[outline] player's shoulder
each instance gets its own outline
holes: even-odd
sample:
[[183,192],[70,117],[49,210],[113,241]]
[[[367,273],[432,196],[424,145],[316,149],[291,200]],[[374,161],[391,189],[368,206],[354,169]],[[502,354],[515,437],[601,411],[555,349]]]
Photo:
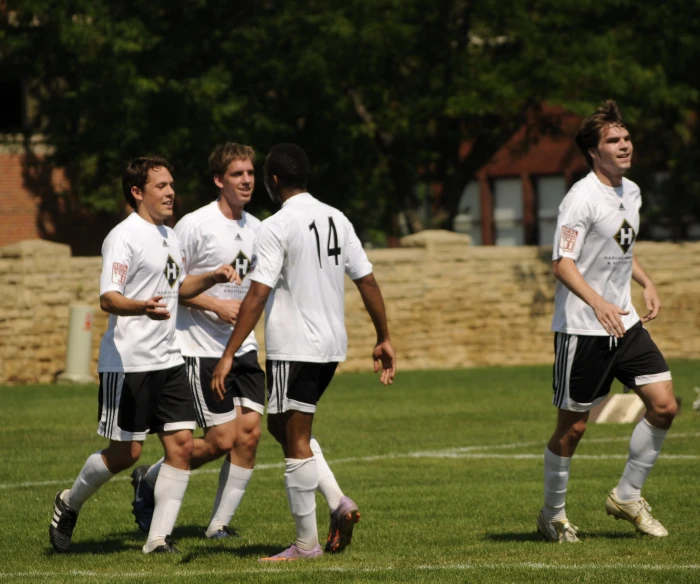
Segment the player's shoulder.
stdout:
[[589,172],[587,175],[574,183],[563,198],[559,208],[560,212],[569,211],[585,208],[592,204],[599,195],[600,191],[596,184],[597,180],[593,172]]
[[244,210],[243,212],[243,216],[245,220],[245,226],[256,231],[263,222],[256,217],[248,212]]
[[175,231],[178,233],[182,232],[186,230],[195,229],[211,220],[215,210],[214,205],[217,203],[214,201],[196,210],[186,214],[179,220],[175,226]]
[[641,191],[640,187],[633,181],[623,176],[622,181],[623,192],[626,194],[635,195],[640,195]]
[[140,231],[142,227],[142,222],[135,212],[133,212],[119,223],[112,228],[104,240],[104,244],[113,244],[122,241],[129,241],[130,236]]

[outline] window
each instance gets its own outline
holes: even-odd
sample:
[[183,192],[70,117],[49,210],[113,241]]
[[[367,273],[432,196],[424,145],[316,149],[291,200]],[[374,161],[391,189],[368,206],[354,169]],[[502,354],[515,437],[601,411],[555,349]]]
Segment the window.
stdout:
[[523,200],[522,183],[520,178],[508,178],[504,179],[496,179],[493,184],[494,208],[495,245],[502,246],[515,246],[524,245],[523,212]]
[[465,188],[462,193],[458,206],[457,214],[454,219],[453,224],[453,228],[455,232],[467,234],[471,237],[472,245],[482,245],[480,186],[478,181],[471,181]]
[[0,81],[0,133],[5,133],[21,131],[25,127],[24,94],[24,89],[21,81]]
[[537,178],[535,183],[537,212],[538,234],[538,245],[544,245],[552,244],[555,231],[558,212],[558,208],[567,191],[564,177],[560,175],[546,176]]

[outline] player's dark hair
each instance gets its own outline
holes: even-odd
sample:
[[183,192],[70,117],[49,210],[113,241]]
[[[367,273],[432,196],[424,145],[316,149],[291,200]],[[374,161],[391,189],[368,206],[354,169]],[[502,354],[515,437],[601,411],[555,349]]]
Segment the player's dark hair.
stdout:
[[255,162],[255,153],[252,147],[232,142],[228,142],[224,144],[217,146],[209,158],[209,168],[212,176],[223,176],[227,170],[232,161],[237,160],[245,161],[249,159],[254,166]]
[[134,209],[136,209],[136,201],[131,191],[132,187],[136,187],[143,191],[148,179],[148,172],[152,169],[156,170],[162,168],[166,168],[171,174],[173,171],[173,167],[165,158],[158,156],[147,156],[135,158],[129,161],[122,175],[122,187],[124,196],[128,204]]
[[264,172],[267,177],[277,176],[281,187],[306,189],[310,173],[310,163],[308,157],[303,149],[298,145],[291,143],[282,143],[273,146],[268,155],[264,165]]
[[583,120],[575,136],[575,143],[584,156],[589,167],[593,170],[593,160],[589,150],[598,146],[603,129],[610,126],[616,126],[625,127],[624,123],[616,102],[613,100],[605,100],[597,109],[593,114]]

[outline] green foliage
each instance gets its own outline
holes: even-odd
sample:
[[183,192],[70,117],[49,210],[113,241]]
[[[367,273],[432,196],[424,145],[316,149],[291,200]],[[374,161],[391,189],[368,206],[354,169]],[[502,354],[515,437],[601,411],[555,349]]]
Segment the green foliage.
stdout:
[[[27,133],[41,133],[53,150],[50,163],[67,168],[73,200],[92,209],[115,209],[120,198],[118,179],[124,159],[151,151],[167,156],[175,165],[177,190],[190,206],[209,200],[213,191],[205,168],[213,145],[229,140],[251,143],[262,156],[273,143],[292,140],[305,146],[313,163],[312,191],[349,214],[361,232],[392,231],[392,217],[400,210],[414,206],[417,182],[443,182],[442,202],[447,220],[455,214],[461,191],[475,172],[525,123],[543,133],[556,128],[556,116],[539,111],[545,103],[587,115],[605,97],[619,99],[647,165],[637,176],[648,183],[652,172],[669,169],[668,196],[658,198],[660,215],[696,213],[700,198],[697,166],[699,77],[695,71],[699,56],[700,0],[670,0],[661,4],[586,0],[515,0],[511,2],[452,0],[289,0],[285,2],[202,0],[174,4],[163,0],[76,0],[58,3],[47,0],[17,0],[0,31],[0,73],[27,78],[35,104]],[[256,196],[258,212],[266,197]],[[465,155],[463,141],[473,144]]]

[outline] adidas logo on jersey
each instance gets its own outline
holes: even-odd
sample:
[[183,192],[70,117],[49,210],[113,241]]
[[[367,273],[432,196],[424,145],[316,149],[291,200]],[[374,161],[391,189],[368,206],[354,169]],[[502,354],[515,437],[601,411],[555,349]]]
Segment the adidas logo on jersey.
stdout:
[[163,240],[162,248],[163,247],[169,247],[169,246],[166,240]]
[[243,241],[242,236],[241,238],[240,234],[236,234],[235,241]]
[[622,203],[619,206],[618,211],[624,211],[626,210]]

